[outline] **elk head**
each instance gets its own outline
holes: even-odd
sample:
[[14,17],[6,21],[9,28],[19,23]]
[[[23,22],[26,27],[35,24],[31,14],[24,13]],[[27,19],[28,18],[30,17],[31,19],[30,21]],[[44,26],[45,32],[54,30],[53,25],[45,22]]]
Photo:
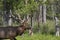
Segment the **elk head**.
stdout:
[[18,28],[18,34],[21,35],[23,34],[26,29],[26,27],[28,23],[27,21],[29,20],[24,19],[22,21],[21,19],[21,24]]

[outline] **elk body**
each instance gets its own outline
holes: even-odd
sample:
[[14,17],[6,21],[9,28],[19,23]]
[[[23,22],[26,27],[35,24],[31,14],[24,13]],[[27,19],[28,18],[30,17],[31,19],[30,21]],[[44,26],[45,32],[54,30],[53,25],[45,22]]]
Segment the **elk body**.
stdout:
[[20,26],[14,27],[10,26],[12,27],[0,27],[0,39],[6,39],[17,40],[14,38],[18,35],[22,35],[24,33],[25,29],[26,28],[22,25]]
[[23,24],[19,26],[12,26],[4,27],[0,27],[0,40],[3,39],[5,39],[16,40],[15,37],[19,35],[22,35],[26,29],[32,29],[30,27],[26,27],[26,23],[24,21]]
[[[29,20],[23,20],[20,19],[16,21],[22,21],[20,26],[10,26],[4,27],[0,27],[0,40],[5,39],[16,40],[16,38],[15,37],[19,35],[22,35],[26,29],[30,30],[32,28],[30,27],[26,27],[27,25],[27,21]],[[32,31],[29,33],[32,34]]]

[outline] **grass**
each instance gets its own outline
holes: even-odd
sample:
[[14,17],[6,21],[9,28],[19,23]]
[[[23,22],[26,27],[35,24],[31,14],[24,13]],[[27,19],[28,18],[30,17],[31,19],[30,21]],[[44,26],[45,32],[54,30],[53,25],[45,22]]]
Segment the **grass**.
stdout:
[[26,34],[23,36],[17,36],[16,39],[19,40],[60,40],[60,37],[58,37],[50,35],[39,34],[35,34],[32,36],[30,36]]

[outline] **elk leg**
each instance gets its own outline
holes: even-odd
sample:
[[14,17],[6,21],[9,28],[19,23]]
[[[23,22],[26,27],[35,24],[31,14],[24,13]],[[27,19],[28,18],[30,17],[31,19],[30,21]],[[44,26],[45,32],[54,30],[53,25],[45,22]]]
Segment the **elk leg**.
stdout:
[[14,40],[17,40],[15,37]]
[[10,40],[14,40],[12,37]]
[[0,40],[3,40],[1,37]]
[[11,38],[13,39],[9,39],[12,40],[16,40],[16,38]]

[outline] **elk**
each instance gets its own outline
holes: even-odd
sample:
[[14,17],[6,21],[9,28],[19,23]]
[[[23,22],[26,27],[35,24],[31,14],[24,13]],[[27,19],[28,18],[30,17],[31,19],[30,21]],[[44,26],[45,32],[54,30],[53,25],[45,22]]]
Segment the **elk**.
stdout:
[[5,39],[16,40],[16,38],[15,37],[19,35],[22,35],[26,29],[31,29],[31,27],[26,27],[27,23],[27,20],[22,20],[24,21],[20,20],[22,21],[20,26],[10,26],[4,27],[0,27],[0,40]]

